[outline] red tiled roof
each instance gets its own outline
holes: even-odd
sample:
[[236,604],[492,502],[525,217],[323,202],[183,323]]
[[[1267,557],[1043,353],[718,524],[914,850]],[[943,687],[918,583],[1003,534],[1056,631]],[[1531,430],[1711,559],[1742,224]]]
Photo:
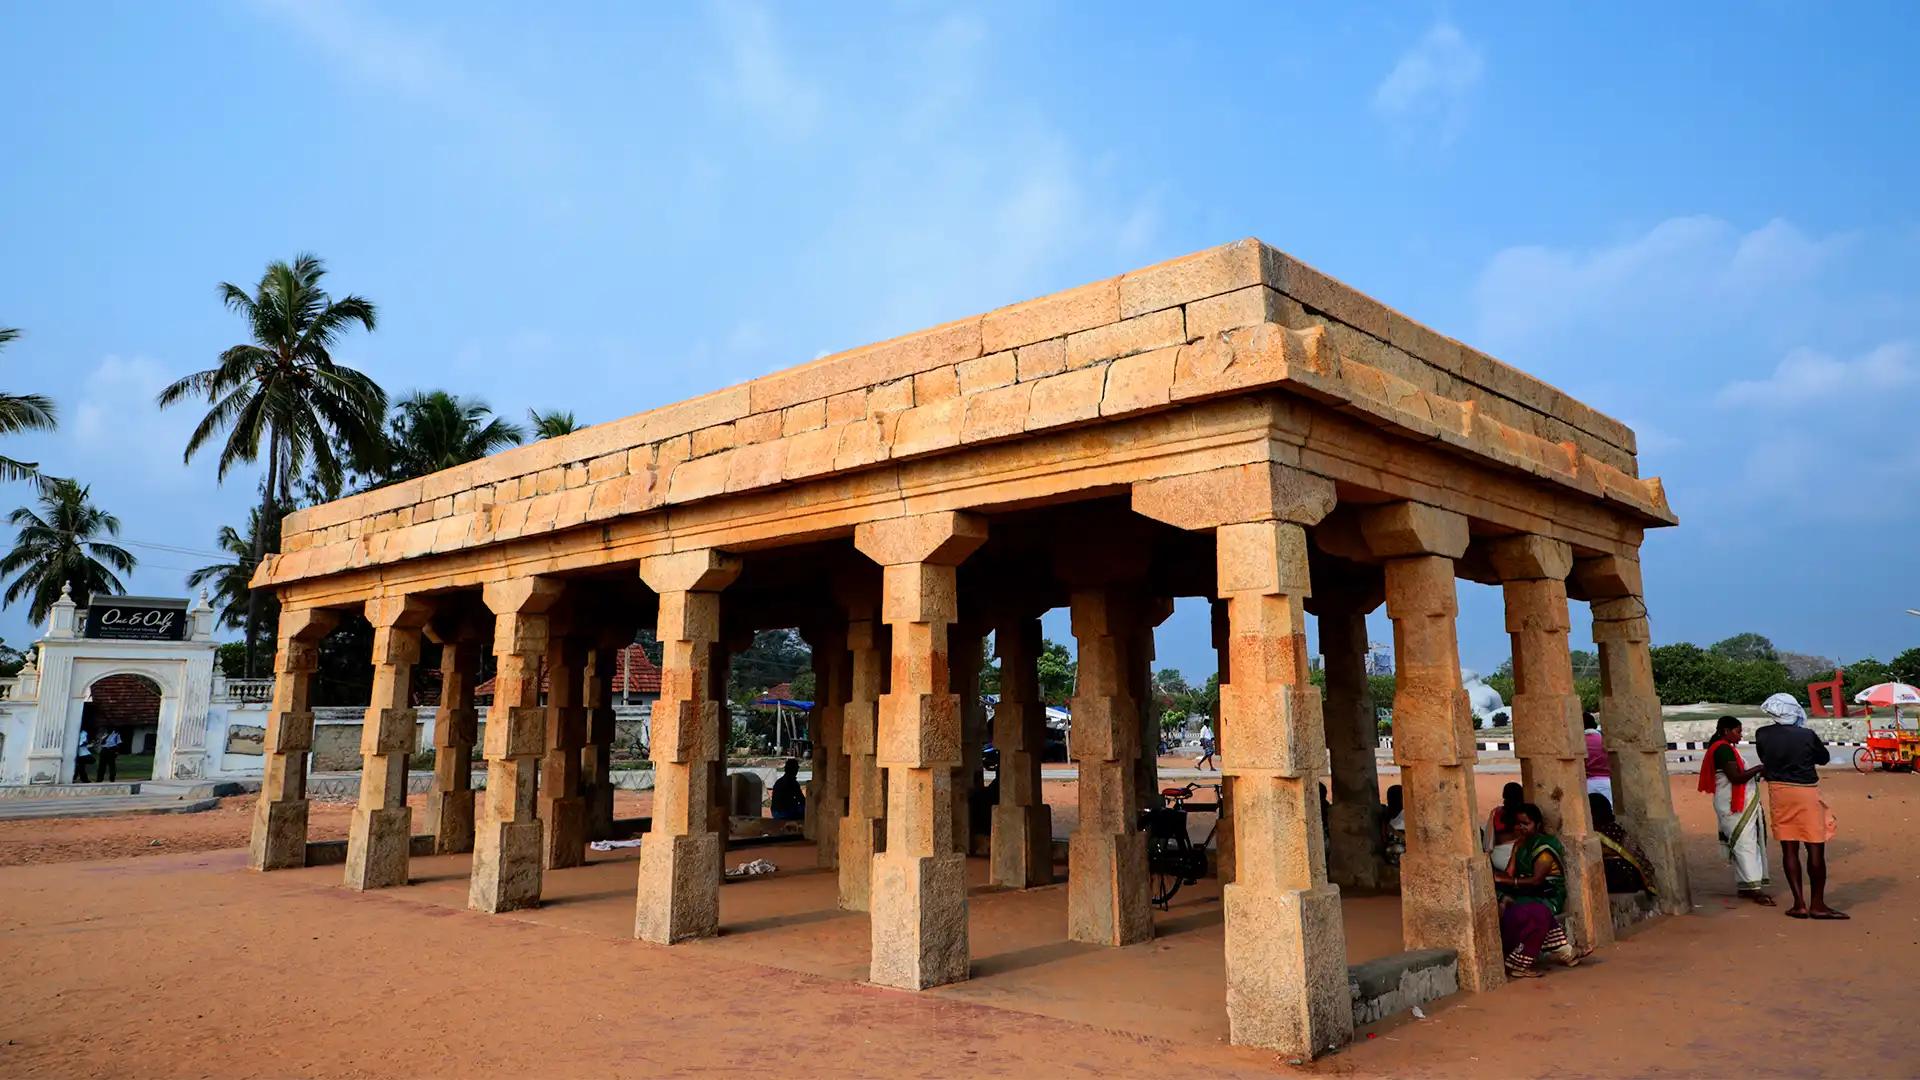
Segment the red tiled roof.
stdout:
[[[616,698],[624,692],[636,695],[659,695],[661,671],[647,656],[642,646],[635,644],[622,649],[617,655],[612,691]],[[491,699],[495,689],[495,680],[489,677],[474,688],[475,699]],[[547,675],[543,669],[540,689],[544,693],[548,688]]]

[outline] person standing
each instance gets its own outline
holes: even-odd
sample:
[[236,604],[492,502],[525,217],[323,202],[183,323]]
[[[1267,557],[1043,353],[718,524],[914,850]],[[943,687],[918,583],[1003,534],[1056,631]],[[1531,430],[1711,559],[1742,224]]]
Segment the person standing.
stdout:
[[1200,748],[1203,754],[1196,762],[1196,769],[1206,769],[1212,767],[1216,750],[1215,743],[1215,732],[1210,722],[1203,722],[1203,726],[1200,732]]
[[1586,748],[1586,793],[1591,794],[1600,794],[1607,798],[1611,804],[1613,800],[1610,771],[1610,761],[1597,720],[1591,712],[1583,712],[1583,723]]
[[[1823,740],[1806,726],[1805,710],[1790,694],[1776,693],[1763,702],[1761,708],[1776,721],[1757,730],[1755,741],[1768,792],[1770,816],[1775,835],[1780,839],[1786,875],[1794,903],[1786,912],[1789,917],[1828,920],[1849,919],[1846,913],[1828,907],[1823,896],[1826,883],[1825,845],[1835,835],[1838,823],[1819,792],[1817,766],[1830,762],[1830,754]],[[1801,848],[1806,848],[1806,876],[1811,886],[1811,904],[1803,891]]]
[[1766,857],[1766,815],[1761,812],[1757,780],[1764,769],[1760,763],[1748,768],[1736,746],[1743,738],[1743,726],[1737,718],[1723,715],[1718,722],[1714,736],[1704,756],[1698,791],[1711,795],[1716,816],[1719,838],[1734,869],[1738,895],[1765,906],[1775,906],[1766,889],[1770,885]]
[[117,782],[117,761],[122,743],[122,738],[117,729],[108,729],[101,738],[98,760],[97,779],[102,782]]
[[93,752],[89,733],[83,728],[80,733],[76,750],[73,783],[80,784],[92,782],[89,773],[91,766]]

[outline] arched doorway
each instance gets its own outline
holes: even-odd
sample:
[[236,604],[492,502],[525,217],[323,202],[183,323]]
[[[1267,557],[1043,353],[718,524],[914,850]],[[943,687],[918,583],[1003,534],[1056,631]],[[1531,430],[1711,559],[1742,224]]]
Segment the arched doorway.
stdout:
[[[94,780],[138,781],[151,778],[160,721],[163,688],[152,679],[140,674],[120,673],[97,679],[86,690],[82,710],[82,729],[93,745],[92,764]],[[109,741],[118,744],[108,748]]]

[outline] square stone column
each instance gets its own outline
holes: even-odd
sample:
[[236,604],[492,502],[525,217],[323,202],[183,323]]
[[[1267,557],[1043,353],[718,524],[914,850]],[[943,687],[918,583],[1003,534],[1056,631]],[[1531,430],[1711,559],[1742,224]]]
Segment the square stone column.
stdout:
[[1577,560],[1574,576],[1591,601],[1594,638],[1599,651],[1602,685],[1599,719],[1610,758],[1616,816],[1647,857],[1662,911],[1682,915],[1692,910],[1690,884],[1679,825],[1673,811],[1665,757],[1666,741],[1660,701],[1655,690],[1650,654],[1650,635],[1639,562],[1621,555]]
[[846,804],[837,845],[839,907],[848,910],[868,911],[874,856],[885,848],[886,799],[883,773],[877,762],[879,701],[884,689],[888,634],[872,609],[854,609],[865,616],[850,620],[847,627],[848,663],[848,691],[842,714],[842,733],[847,763]]
[[496,660],[495,692],[483,740],[488,772],[482,819],[476,829],[468,905],[479,912],[496,913],[536,906],[541,896],[543,824],[537,815],[536,794],[540,759],[546,747],[546,713],[539,704],[540,664],[549,642],[548,610],[560,594],[560,583],[551,578],[530,577],[485,584],[482,598],[495,616],[494,644]]
[[817,866],[836,869],[841,822],[847,807],[847,759],[843,738],[844,708],[851,674],[844,625],[815,627],[811,638],[816,700],[808,722],[812,751],[812,779],[805,812],[815,844]]
[[585,862],[587,802],[582,784],[582,753],[586,745],[588,711],[583,704],[583,685],[589,650],[586,642],[572,633],[550,636],[545,656],[546,707],[546,735],[538,793],[538,815],[544,824],[543,868],[552,869],[579,866]]
[[1567,893],[1566,928],[1575,940],[1594,947],[1613,941],[1614,934],[1599,837],[1593,828],[1585,790],[1585,744],[1568,640],[1570,628],[1566,581],[1573,564],[1569,545],[1538,535],[1507,537],[1489,544],[1489,556],[1503,584],[1507,630],[1511,636],[1515,692],[1511,706],[1515,754],[1520,758],[1526,799],[1542,809],[1548,829],[1559,837],[1566,854]]
[[475,795],[471,781],[473,753],[478,731],[477,712],[474,703],[474,689],[480,667],[481,647],[476,628],[449,629],[441,634],[431,623],[427,631],[441,643],[441,699],[434,727],[434,778],[426,806],[426,831],[433,836],[436,854],[472,852],[475,832]]
[[1137,587],[1085,587],[1070,592],[1071,626],[1077,642],[1077,677],[1071,708],[1073,723],[1071,747],[1078,771],[1078,824],[1069,839],[1068,934],[1072,940],[1118,947],[1151,939],[1153,932],[1147,864],[1147,836],[1137,825],[1144,805],[1136,759],[1142,753],[1140,713],[1128,660],[1133,652],[1139,619]]
[[1156,706],[1152,663],[1155,658],[1154,630],[1172,614],[1173,600],[1163,597],[1144,597],[1138,606],[1134,632],[1128,643],[1125,661],[1131,684],[1131,693],[1139,715],[1139,751],[1134,760],[1136,792],[1142,807],[1157,805],[1157,793],[1159,789],[1158,750],[1160,739],[1160,714]]
[[952,630],[952,655],[955,659],[950,678],[959,703],[960,729],[959,763],[954,772],[952,821],[955,849],[964,856],[972,855],[973,845],[971,798],[982,776],[984,748],[988,736],[986,715],[980,700],[979,669],[985,653],[986,628],[972,624],[959,624]]
[[658,636],[662,649],[661,697],[654,707],[650,750],[656,771],[652,821],[641,848],[635,926],[636,936],[662,945],[716,934],[724,836],[715,830],[714,807],[724,796],[723,720],[724,694],[715,695],[717,649],[721,626],[720,591],[737,579],[741,566],[739,560],[710,549],[643,558],[640,569],[642,580],[659,595]]
[[952,819],[954,770],[960,763],[960,703],[951,689],[948,631],[959,615],[955,567],[986,540],[985,521],[971,514],[944,512],[858,525],[854,545],[883,568],[882,614],[893,636],[890,690],[881,698],[877,763],[887,771],[887,837],[885,850],[874,856],[870,900],[872,935],[871,982],[916,991],[965,979],[969,969],[965,855],[955,849]]
[[1473,770],[1477,757],[1469,701],[1463,687],[1457,645],[1455,563],[1468,545],[1468,525],[1463,516],[1423,504],[1397,503],[1367,510],[1361,517],[1365,543],[1385,561],[1385,605],[1394,625],[1396,688],[1394,708],[1394,755],[1402,770],[1407,850],[1401,861],[1403,935],[1407,948],[1449,948],[1457,951],[1460,986],[1475,991],[1493,989],[1506,981],[1490,862],[1480,846]]
[[1381,807],[1376,753],[1377,721],[1366,672],[1367,638],[1366,615],[1383,599],[1377,579],[1369,591],[1350,581],[1327,587],[1316,585],[1315,605],[1325,673],[1325,729],[1329,755],[1332,806],[1328,826],[1327,875],[1341,887],[1376,892],[1397,886],[1397,875],[1384,859],[1379,822]]
[[1134,485],[1132,499],[1135,511],[1187,529],[1214,529],[1218,610],[1225,609],[1224,635],[1215,633],[1221,648],[1219,751],[1223,773],[1233,780],[1232,880],[1221,887],[1225,911],[1227,998],[1231,1037],[1235,1044],[1262,1046],[1306,1059],[1348,1042],[1353,1028],[1339,890],[1326,880],[1316,780],[1326,747],[1319,695],[1308,679],[1303,603],[1311,588],[1304,526],[1322,520],[1334,505],[1334,486],[1323,478],[1272,461]]
[[357,804],[350,822],[344,876],[346,887],[362,890],[403,885],[407,883],[411,838],[411,811],[406,801],[408,755],[415,748],[417,712],[411,705],[411,673],[420,658],[422,631],[431,609],[420,597],[392,596],[367,600],[364,613],[373,627],[373,682],[361,738],[362,770]]
[[1053,883],[1051,810],[1042,797],[1042,758],[1046,736],[1045,707],[1039,699],[1037,661],[1042,645],[1042,628],[1039,618],[1019,614],[1002,619],[994,633],[996,652],[1001,662],[1000,699],[993,716],[993,740],[1000,753],[998,802],[993,811],[990,845],[991,880],[998,886],[1023,889]]
[[307,757],[311,749],[314,719],[310,698],[312,679],[318,663],[317,644],[339,623],[339,613],[323,609],[283,607],[279,617],[274,683],[265,739],[262,787],[256,804],[249,847],[249,867],[263,871],[306,866],[308,803],[306,795]]
[[626,634],[602,634],[586,654],[581,691],[581,707],[585,712],[586,744],[580,753],[580,785],[585,803],[585,838],[590,841],[611,838],[614,818],[614,788],[611,776],[611,755],[616,726],[612,689],[621,650],[632,638]]
[[1348,1042],[1353,1032],[1340,893],[1326,878],[1317,776],[1326,751],[1320,697],[1308,678],[1303,601],[1310,590],[1305,529],[1289,521],[1264,521],[1220,526],[1216,531],[1218,591],[1229,608],[1231,679],[1221,685],[1223,771],[1235,778],[1236,877],[1224,887],[1229,1020],[1235,1044],[1266,1046],[1308,1056]]
[[[1215,876],[1222,886],[1231,883],[1235,876],[1235,864],[1233,798],[1233,776],[1223,774],[1220,783],[1220,805],[1216,830]],[[1211,642],[1216,654],[1216,686],[1223,686],[1231,680],[1230,631],[1229,604],[1216,598],[1210,604]],[[1211,707],[1210,721],[1215,733],[1216,755],[1225,719],[1220,701],[1217,695]]]

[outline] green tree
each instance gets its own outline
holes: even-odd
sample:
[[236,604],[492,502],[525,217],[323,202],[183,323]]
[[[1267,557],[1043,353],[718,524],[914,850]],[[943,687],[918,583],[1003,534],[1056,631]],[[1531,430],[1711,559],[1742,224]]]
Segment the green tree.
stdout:
[[[57,427],[56,409],[52,401],[43,395],[0,393],[0,436],[36,430],[51,431]],[[40,477],[37,463],[24,462],[0,454],[0,480],[13,481],[36,479]],[[17,329],[0,327],[0,348],[18,338],[21,332]]]
[[1732,636],[1714,644],[1709,650],[1714,655],[1733,661],[1779,661],[1779,655],[1770,639],[1758,633],[1747,632]]
[[1043,703],[1053,705],[1064,704],[1072,697],[1076,683],[1076,668],[1074,659],[1063,644],[1044,638],[1041,651],[1036,661],[1040,698]]
[[470,462],[523,441],[525,432],[517,425],[499,419],[484,401],[460,398],[440,389],[410,394],[396,405],[380,459],[373,471],[386,484],[424,476]]
[[[249,532],[243,536],[231,526],[222,526],[217,534],[216,546],[230,556],[230,560],[205,566],[191,572],[186,579],[189,589],[210,585],[211,600],[216,612],[217,624],[237,629],[244,627],[251,593],[249,582],[255,566],[252,553],[257,550],[277,550],[279,545],[279,521],[275,519],[267,525],[267,535],[263,538],[258,535],[262,526],[262,515],[257,507],[248,514]],[[261,611],[264,622],[278,621],[278,604],[269,596],[262,599]]]
[[1895,678],[1910,685],[1920,686],[1920,647],[1908,649],[1897,655],[1889,666]]
[[[293,480],[309,467],[324,481],[337,486],[347,460],[374,453],[386,404],[385,392],[367,375],[334,361],[330,350],[355,323],[371,332],[376,320],[374,304],[356,295],[333,299],[320,285],[326,271],[320,258],[302,253],[292,261],[271,263],[251,294],[230,282],[218,287],[226,306],[246,319],[251,340],[224,349],[215,366],[183,377],[160,391],[157,403],[164,408],[192,399],[203,399],[210,407],[190,435],[183,457],[187,462],[222,430],[228,434],[218,456],[218,476],[221,480],[235,464],[256,462],[264,445],[268,466],[261,489],[260,515],[264,521],[277,522],[281,508],[291,505]],[[250,595],[246,625],[247,672],[254,675],[262,596],[256,589]],[[256,536],[255,563],[264,555],[265,529]]]
[[1844,702],[1851,708],[1853,704],[1855,695],[1873,685],[1884,682],[1899,681],[1891,665],[1883,663],[1872,657],[1864,657],[1844,665],[1844,684],[1842,692]]
[[551,410],[543,411],[529,409],[528,413],[532,434],[535,439],[546,439],[568,434],[581,429],[572,411]]
[[102,538],[118,536],[120,520],[90,503],[90,489],[68,479],[49,479],[41,486],[39,512],[24,506],[13,511],[8,520],[17,532],[13,548],[0,561],[0,575],[16,575],[3,596],[7,607],[24,597],[30,598],[29,617],[35,623],[43,622],[65,586],[76,604],[85,607],[94,594],[118,595],[126,591],[116,573],[131,573],[137,561],[127,550]]
[[25,664],[27,653],[8,645],[4,640],[0,640],[0,678],[9,678],[18,674]]

